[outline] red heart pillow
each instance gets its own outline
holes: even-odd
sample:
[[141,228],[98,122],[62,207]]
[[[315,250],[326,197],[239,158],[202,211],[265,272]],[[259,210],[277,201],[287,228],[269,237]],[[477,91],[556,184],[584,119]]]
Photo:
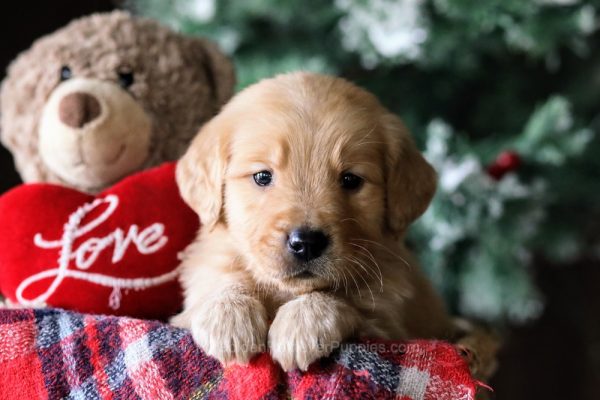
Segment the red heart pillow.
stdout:
[[181,306],[182,294],[177,279],[178,254],[193,240],[199,227],[198,217],[181,199],[175,180],[175,163],[170,163],[131,176],[95,197],[71,189],[49,184],[30,184],[17,187],[0,197],[0,292],[11,301],[28,307],[42,304],[89,313],[125,315],[143,318],[164,319],[176,313]]

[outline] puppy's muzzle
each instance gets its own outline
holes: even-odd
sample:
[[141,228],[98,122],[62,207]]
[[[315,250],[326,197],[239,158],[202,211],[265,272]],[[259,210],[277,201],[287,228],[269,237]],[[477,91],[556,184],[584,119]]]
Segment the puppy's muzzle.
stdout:
[[307,262],[320,257],[329,245],[329,239],[323,231],[317,230],[312,230],[304,227],[290,231],[287,242],[287,251],[291,254],[298,260],[302,262]]

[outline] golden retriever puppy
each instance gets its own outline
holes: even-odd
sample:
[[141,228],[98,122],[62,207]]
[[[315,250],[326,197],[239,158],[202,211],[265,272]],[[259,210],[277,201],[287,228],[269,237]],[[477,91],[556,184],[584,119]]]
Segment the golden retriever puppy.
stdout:
[[292,73],[261,81],[238,94],[214,119],[204,126],[177,167],[177,181],[183,198],[199,215],[203,225],[197,240],[186,249],[180,278],[185,291],[185,310],[172,320],[175,325],[190,329],[198,345],[223,363],[247,363],[254,354],[268,349],[274,359],[286,370],[297,368],[304,370],[314,361],[330,353],[341,341],[353,337],[371,337],[391,339],[426,338],[449,338],[455,331],[441,301],[402,241],[409,224],[425,211],[436,189],[436,174],[417,149],[400,119],[385,109],[373,95],[342,79],[310,73]]

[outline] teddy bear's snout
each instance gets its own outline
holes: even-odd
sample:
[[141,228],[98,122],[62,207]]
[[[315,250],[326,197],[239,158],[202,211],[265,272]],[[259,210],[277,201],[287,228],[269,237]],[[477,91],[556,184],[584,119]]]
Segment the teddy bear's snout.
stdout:
[[140,103],[126,91],[115,83],[98,79],[74,77],[59,84],[48,98],[38,125],[40,157],[48,169],[63,181],[75,186],[97,188],[117,180],[131,172],[141,168],[148,158],[150,151],[150,141],[153,130],[152,120]]
[[59,103],[58,111],[60,120],[65,124],[73,128],[80,128],[96,119],[101,113],[101,106],[98,100],[93,95],[83,92],[75,92],[66,95]]

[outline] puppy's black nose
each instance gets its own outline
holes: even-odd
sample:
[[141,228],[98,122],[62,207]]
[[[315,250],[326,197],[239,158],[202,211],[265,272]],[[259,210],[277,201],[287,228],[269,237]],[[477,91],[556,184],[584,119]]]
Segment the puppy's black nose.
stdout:
[[316,230],[311,230],[307,228],[299,228],[290,232],[287,243],[288,251],[298,260],[306,262],[319,257],[322,254],[329,244],[329,239],[322,231]]

